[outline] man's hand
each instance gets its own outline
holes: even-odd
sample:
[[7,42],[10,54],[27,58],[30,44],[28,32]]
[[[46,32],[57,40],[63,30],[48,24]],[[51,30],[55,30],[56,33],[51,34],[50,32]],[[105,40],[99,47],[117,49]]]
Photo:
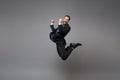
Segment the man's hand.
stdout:
[[52,25],[54,24],[54,20],[52,18],[50,22],[51,22],[51,26]]
[[59,19],[59,25],[63,23],[63,19]]

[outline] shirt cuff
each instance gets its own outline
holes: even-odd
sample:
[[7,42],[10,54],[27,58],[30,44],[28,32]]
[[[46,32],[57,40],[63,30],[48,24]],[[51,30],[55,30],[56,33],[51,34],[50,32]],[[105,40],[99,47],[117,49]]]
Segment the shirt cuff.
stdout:
[[53,25],[55,23],[50,23],[50,25]]
[[62,25],[62,23],[58,23],[58,25]]

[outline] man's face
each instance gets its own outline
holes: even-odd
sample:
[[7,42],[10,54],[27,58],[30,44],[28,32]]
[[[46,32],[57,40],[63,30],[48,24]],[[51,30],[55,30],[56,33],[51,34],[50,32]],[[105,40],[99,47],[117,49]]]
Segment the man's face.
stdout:
[[70,18],[65,16],[63,20],[64,24],[69,23],[70,20],[68,19]]

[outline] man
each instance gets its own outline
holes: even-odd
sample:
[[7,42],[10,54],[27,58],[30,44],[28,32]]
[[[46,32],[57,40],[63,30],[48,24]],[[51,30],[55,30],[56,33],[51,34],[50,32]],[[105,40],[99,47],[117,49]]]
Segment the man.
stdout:
[[64,18],[65,19],[59,19],[59,23],[57,28],[55,30],[54,25],[54,20],[51,20],[51,24],[50,25],[52,32],[50,34],[50,39],[54,42],[56,43],[57,51],[60,57],[64,60],[66,60],[73,50],[74,49],[79,46],[82,46],[82,44],[78,43],[70,43],[70,45],[65,48],[66,44],[66,40],[64,39],[67,34],[68,34],[71,29],[71,28],[68,23],[69,23],[70,19],[70,16],[69,15],[65,15]]

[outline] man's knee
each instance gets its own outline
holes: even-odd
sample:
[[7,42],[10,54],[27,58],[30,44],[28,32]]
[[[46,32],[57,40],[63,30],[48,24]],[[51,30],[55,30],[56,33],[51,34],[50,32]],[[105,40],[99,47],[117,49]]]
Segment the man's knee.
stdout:
[[61,59],[65,61],[66,59],[67,61],[67,57],[61,57]]

